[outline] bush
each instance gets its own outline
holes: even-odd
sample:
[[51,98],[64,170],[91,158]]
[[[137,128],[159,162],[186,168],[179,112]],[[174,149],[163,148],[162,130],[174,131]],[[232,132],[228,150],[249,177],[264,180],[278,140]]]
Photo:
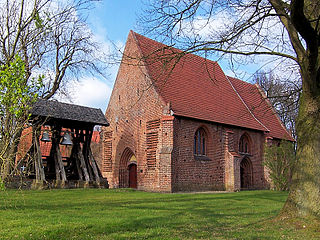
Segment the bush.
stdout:
[[0,191],[4,191],[5,189],[5,184],[2,179],[0,175]]
[[274,190],[283,191],[288,190],[291,182],[293,165],[294,165],[296,159],[293,142],[286,141],[282,141],[279,146],[275,145],[265,147],[265,154],[264,165],[269,169],[270,177],[272,181]]

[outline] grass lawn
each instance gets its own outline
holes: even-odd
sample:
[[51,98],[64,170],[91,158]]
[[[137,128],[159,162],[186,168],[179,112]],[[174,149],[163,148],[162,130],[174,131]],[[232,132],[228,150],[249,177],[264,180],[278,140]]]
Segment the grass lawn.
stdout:
[[274,219],[284,203],[288,193],[269,191],[245,191],[236,193],[202,194],[169,194],[151,193],[129,190],[80,189],[72,190],[57,190],[31,191],[8,190],[0,193],[0,239],[149,239],[284,239],[320,239],[320,224],[315,223],[311,225],[307,223],[295,222],[287,223]]

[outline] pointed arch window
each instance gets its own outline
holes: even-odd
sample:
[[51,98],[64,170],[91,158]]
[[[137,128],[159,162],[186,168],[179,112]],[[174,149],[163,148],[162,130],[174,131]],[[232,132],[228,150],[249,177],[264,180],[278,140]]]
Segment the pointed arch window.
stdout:
[[199,128],[195,133],[194,138],[194,154],[197,155],[206,155],[206,147],[207,143],[206,134],[203,128]]
[[245,134],[241,136],[239,143],[239,152],[244,153],[250,153],[250,142],[248,136]]

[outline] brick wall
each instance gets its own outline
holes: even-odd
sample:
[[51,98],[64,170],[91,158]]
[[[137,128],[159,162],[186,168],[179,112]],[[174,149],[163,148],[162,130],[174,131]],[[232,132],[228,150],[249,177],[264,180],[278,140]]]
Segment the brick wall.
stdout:
[[[221,127],[214,124],[209,124],[200,121],[182,118],[177,118],[174,128],[175,134],[175,151],[174,186],[174,191],[213,190],[224,190],[224,180],[223,178],[224,174],[223,163],[224,159],[223,150],[223,145],[221,141],[222,131]],[[203,158],[195,156],[193,151],[194,145],[194,136],[196,131],[200,126],[205,130],[207,137],[207,158]]]
[[[238,154],[236,157],[236,164],[239,168],[242,158],[247,157],[251,161],[252,165],[252,189],[262,189],[266,188],[265,170],[263,164],[263,156],[265,140],[265,136],[262,132],[245,129],[237,128],[227,128],[233,132],[233,136],[234,148]],[[243,134],[245,134],[249,137],[250,143],[250,149],[248,154],[243,154],[238,152],[240,139]],[[239,174],[240,172],[238,168],[236,179],[235,182],[239,182],[240,178]],[[239,185],[233,190],[239,190]]]
[[[240,186],[240,162],[244,156],[248,157],[252,163],[252,184],[251,188],[256,189],[260,189],[265,188],[265,183],[264,168],[262,164],[264,137],[263,133],[250,130],[245,130],[234,127],[227,127],[222,125],[180,117],[176,119],[174,127],[174,158],[173,181],[173,191],[192,191],[215,190],[239,190]],[[194,135],[196,130],[201,127],[205,130],[208,138],[207,151],[207,158],[195,156],[193,152],[194,144]],[[250,137],[251,143],[250,154],[238,154],[238,147],[239,141],[242,134],[246,134]],[[228,186],[228,179],[232,178],[234,186]],[[234,161],[231,168],[230,161]]]

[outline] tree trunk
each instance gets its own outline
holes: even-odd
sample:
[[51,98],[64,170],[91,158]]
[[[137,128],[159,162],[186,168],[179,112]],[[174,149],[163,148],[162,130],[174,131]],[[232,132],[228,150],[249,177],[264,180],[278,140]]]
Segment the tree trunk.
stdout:
[[39,139],[40,137],[41,127],[37,126],[35,127],[33,127],[33,142],[34,150],[33,159],[35,168],[36,176],[36,180],[39,181],[45,181],[45,175],[43,167],[42,156]]
[[11,163],[8,159],[9,158],[5,156],[7,155],[4,155],[3,160],[1,162],[0,176],[2,180],[6,180],[9,176],[10,175]]
[[[21,138],[22,133],[24,129],[24,127],[20,127],[19,129],[18,127],[17,133],[16,133],[14,138],[13,141],[13,145],[11,149],[12,152],[11,157],[12,155],[12,163],[16,163],[17,155],[19,149],[18,149]],[[18,165],[14,164],[15,165],[15,169],[16,173],[19,173],[19,170]]]
[[299,216],[299,217],[320,216],[320,87],[315,78],[311,78],[309,77],[315,74],[302,75],[303,79],[303,92],[300,101],[299,113],[297,123],[297,134],[298,138],[297,143],[297,161],[293,170],[293,177],[288,199],[280,215],[292,217]]

